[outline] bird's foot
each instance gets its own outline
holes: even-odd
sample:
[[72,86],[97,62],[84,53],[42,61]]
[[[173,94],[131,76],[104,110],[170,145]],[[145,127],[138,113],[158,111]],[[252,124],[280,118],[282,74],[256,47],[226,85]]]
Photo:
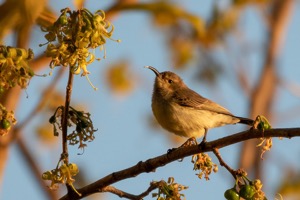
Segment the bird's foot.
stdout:
[[189,138],[186,142],[182,144],[179,148],[191,146],[199,144],[198,143],[195,137],[190,137],[192,138]]
[[190,138],[180,146],[177,148],[168,149],[167,154],[169,154],[180,148],[191,146],[199,144],[198,143],[195,137],[192,137]]
[[207,142],[206,139],[206,138],[205,136],[199,145],[201,148],[204,148]]

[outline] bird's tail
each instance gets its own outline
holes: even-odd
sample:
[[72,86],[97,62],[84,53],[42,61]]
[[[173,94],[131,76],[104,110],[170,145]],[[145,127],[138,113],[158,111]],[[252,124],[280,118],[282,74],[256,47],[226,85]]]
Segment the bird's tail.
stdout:
[[241,120],[237,123],[245,124],[251,126],[254,124],[254,120],[248,118],[238,117],[237,116],[235,117]]

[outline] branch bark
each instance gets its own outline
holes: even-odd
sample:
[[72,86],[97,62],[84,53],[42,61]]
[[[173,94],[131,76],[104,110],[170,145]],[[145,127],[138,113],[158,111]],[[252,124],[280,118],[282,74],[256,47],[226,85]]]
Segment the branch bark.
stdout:
[[256,138],[267,137],[277,137],[290,138],[300,136],[300,128],[289,128],[285,129],[270,129],[263,132],[255,129],[251,129],[247,131],[242,132],[209,142],[205,143],[205,145],[195,145],[186,147],[178,148],[175,150],[160,156],[143,161],[138,162],[136,165],[120,171],[112,173],[100,179],[95,182],[88,185],[77,190],[82,196],[72,195],[68,194],[62,197],[61,200],[75,200],[80,199],[95,193],[102,192],[104,188],[122,180],[135,177],[141,173],[145,173],[154,172],[156,169],[172,162],[183,158],[189,156],[203,152],[207,152],[212,151],[217,148],[218,149],[231,145],[244,141]]

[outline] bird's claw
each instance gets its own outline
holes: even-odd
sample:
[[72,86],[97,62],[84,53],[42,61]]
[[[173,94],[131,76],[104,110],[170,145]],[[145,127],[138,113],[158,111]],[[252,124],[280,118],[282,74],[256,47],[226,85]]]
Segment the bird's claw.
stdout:
[[179,148],[190,146],[197,145],[198,143],[195,137],[190,137],[192,138],[189,138],[186,142],[182,144]]
[[206,138],[203,138],[203,139],[199,145],[200,148],[201,146],[202,150],[206,145],[207,141],[206,142]]

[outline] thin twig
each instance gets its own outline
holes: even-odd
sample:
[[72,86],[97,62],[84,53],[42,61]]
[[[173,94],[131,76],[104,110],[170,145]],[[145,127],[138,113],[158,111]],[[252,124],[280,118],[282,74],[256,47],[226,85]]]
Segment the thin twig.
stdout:
[[133,200],[140,200],[149,195],[149,193],[157,188],[158,188],[160,182],[152,182],[146,191],[138,195],[134,195],[123,191],[116,188],[112,186],[107,186],[98,191],[103,192],[109,192],[114,194],[122,198],[125,198]]
[[68,113],[71,100],[71,96],[72,92],[73,82],[74,76],[70,68],[69,70],[69,74],[68,81],[66,89],[66,94],[65,105],[63,113],[62,122],[62,158],[65,164],[68,164],[68,147],[67,140],[68,122]]
[[[71,100],[72,89],[73,85],[74,74],[72,72],[70,67],[69,69],[69,74],[68,81],[66,89],[66,95],[65,104],[61,121],[62,127],[62,152],[60,160],[62,161],[63,159],[64,164],[68,164],[69,163],[68,146],[67,140],[68,124],[68,118],[69,108]],[[67,183],[66,183],[67,191],[68,189],[68,194],[73,195],[78,193],[73,190],[73,188]]]
[[218,149],[216,147],[215,149],[214,147],[213,152],[218,159],[221,166],[225,167],[232,175],[234,178],[235,179],[237,178],[236,171],[237,170],[234,170],[228,165],[226,163],[222,158],[220,154]]

